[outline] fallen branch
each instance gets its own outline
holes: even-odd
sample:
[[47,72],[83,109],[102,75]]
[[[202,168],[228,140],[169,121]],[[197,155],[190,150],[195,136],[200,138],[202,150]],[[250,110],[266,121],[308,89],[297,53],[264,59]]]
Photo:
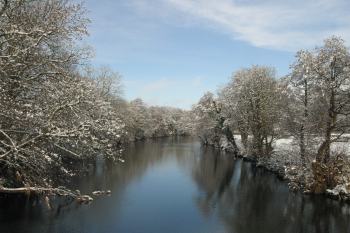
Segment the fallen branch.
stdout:
[[87,195],[82,195],[78,192],[75,193],[69,190],[62,187],[63,188],[49,188],[31,187],[11,188],[0,187],[0,194],[17,194],[34,195],[46,197],[49,195],[55,195],[59,196],[70,197],[79,202],[80,203],[88,203],[92,201],[94,199]]
[[82,158],[81,157],[78,153],[77,155],[76,153],[61,146],[55,143],[54,145],[53,143],[53,145],[66,152],[72,155],[73,155],[78,158]]
[[109,190],[102,190],[104,191],[96,190],[98,191],[94,191],[91,193],[95,196],[106,195],[111,195],[111,191]]

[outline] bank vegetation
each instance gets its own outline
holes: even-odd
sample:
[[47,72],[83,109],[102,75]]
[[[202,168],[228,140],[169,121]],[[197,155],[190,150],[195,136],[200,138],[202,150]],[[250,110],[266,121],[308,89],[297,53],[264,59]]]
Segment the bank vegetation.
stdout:
[[188,133],[188,114],[182,110],[168,107],[149,106],[140,99],[126,101],[122,94],[121,75],[107,67],[94,67],[89,63],[93,49],[84,45],[82,41],[88,34],[87,26],[89,22],[84,5],[68,0],[0,0],[0,193],[14,193],[14,187],[21,194],[25,186],[28,192],[69,192],[63,188],[58,190],[54,188],[66,183],[73,175],[83,175],[98,156],[117,162],[122,162],[121,152],[130,141],[156,137],[182,135]]
[[349,136],[350,130],[350,57],[349,50],[342,39],[334,36],[325,40],[323,45],[312,50],[302,50],[296,53],[294,62],[291,66],[291,71],[289,75],[277,78],[274,67],[256,65],[236,71],[233,75],[229,83],[219,90],[216,96],[211,93],[206,93],[194,107],[196,131],[204,143],[232,151],[276,172],[290,181],[291,188],[313,193],[324,193],[341,198],[349,199],[350,187]]

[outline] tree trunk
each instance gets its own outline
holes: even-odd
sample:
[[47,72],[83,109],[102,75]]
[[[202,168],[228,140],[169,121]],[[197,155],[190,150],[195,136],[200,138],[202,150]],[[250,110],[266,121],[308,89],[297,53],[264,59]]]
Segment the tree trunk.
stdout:
[[235,141],[234,136],[231,130],[227,125],[226,127],[224,127],[223,131],[225,136],[226,136],[228,140],[232,145],[233,146],[235,155],[237,156],[239,152],[237,145]]
[[330,81],[328,81],[329,95],[328,112],[326,124],[326,130],[323,143],[322,143],[318,152],[318,160],[323,162],[325,164],[329,163],[330,155],[331,135],[334,128],[336,124],[337,115],[335,111],[335,81],[336,77],[335,68],[335,58],[331,65],[331,76]]
[[304,104],[304,109],[302,125],[300,129],[300,143],[299,141],[300,153],[301,161],[304,168],[305,168],[306,164],[305,158],[306,156],[306,152],[305,133],[305,127],[308,117],[309,113],[308,112],[308,81],[305,76],[304,79]]
[[244,130],[240,130],[241,140],[245,150],[247,150],[248,144],[248,135],[246,131]]
[[306,152],[305,143],[304,126],[302,126],[300,130],[300,139],[299,143],[300,151],[300,156],[303,168],[304,167],[306,166],[305,156]]

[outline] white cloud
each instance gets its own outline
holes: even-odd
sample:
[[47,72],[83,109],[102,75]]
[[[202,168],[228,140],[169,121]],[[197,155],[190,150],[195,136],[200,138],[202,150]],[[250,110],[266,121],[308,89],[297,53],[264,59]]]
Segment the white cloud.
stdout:
[[350,9],[350,2],[346,0],[264,0],[197,0],[152,0],[146,5],[140,4],[141,0],[133,0],[139,8],[147,9],[148,15],[153,8],[153,15],[157,13],[164,18],[169,18],[170,15],[179,22],[181,19],[181,24],[186,20],[186,26],[190,22],[222,31],[231,35],[236,39],[246,41],[258,47],[272,48],[276,49],[293,51],[302,48],[312,47],[322,42],[322,40],[331,35],[339,35],[350,43],[350,15],[348,12]]

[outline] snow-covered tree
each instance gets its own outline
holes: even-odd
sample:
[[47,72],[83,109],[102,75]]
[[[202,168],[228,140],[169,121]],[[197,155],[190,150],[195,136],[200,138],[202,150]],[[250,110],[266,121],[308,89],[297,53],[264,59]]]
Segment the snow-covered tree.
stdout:
[[317,152],[317,161],[327,163],[330,158],[330,147],[331,143],[337,140],[343,134],[349,131],[350,126],[347,118],[350,113],[350,98],[349,94],[350,90],[350,56],[349,51],[343,40],[337,37],[331,37],[325,41],[323,46],[316,49],[315,54],[315,58],[312,69],[316,78],[320,101],[320,114],[323,124],[321,125],[323,140]]
[[314,113],[313,109],[317,98],[317,94],[315,88],[315,77],[312,71],[312,68],[314,60],[312,52],[301,50],[296,55],[296,60],[292,66],[292,73],[282,81],[286,88],[284,90],[282,94],[285,96],[284,103],[284,127],[290,135],[294,136],[299,141],[300,157],[303,165],[305,166],[307,153],[307,149],[310,143],[309,142],[314,136],[316,126],[317,129],[317,117],[314,117]]
[[[10,0],[2,2],[0,18],[0,103],[1,107],[0,120],[0,176],[6,177],[5,186],[40,185],[45,186],[53,184],[49,177],[56,173],[63,174],[62,178],[73,173],[75,169],[70,165],[95,157],[98,153],[110,158],[117,158],[120,154],[122,136],[125,134],[124,125],[115,109],[116,105],[111,102],[119,95],[106,89],[107,85],[101,85],[100,79],[79,74],[78,66],[85,61],[86,50],[77,46],[76,41],[87,34],[86,25],[88,21],[85,17],[82,5],[63,0],[42,1],[33,0],[14,1]],[[104,82],[113,76],[106,72],[103,78]],[[16,174],[20,174],[22,179],[14,179]]]
[[219,117],[215,100],[213,94],[209,92],[205,93],[194,107],[193,110],[196,122],[195,131],[200,138],[204,144],[211,144],[217,146],[219,146],[220,133],[217,128],[217,120]]
[[228,120],[222,110],[223,105],[216,99],[212,93],[208,92],[203,95],[199,101],[193,108],[193,113],[196,121],[195,128],[195,132],[201,139],[204,144],[207,144],[224,149],[230,150],[236,153],[238,152],[237,146],[234,138],[233,133],[229,127]]
[[232,113],[233,120],[242,137],[242,141],[247,147],[248,134],[252,135],[251,151],[255,156],[269,155],[272,151],[272,143],[278,135],[279,125],[281,115],[280,109],[281,105],[279,87],[278,83],[275,78],[275,73],[273,68],[260,66],[252,66],[254,67],[239,70],[234,74],[231,82],[222,90],[228,93],[226,94],[222,94],[226,104]]

